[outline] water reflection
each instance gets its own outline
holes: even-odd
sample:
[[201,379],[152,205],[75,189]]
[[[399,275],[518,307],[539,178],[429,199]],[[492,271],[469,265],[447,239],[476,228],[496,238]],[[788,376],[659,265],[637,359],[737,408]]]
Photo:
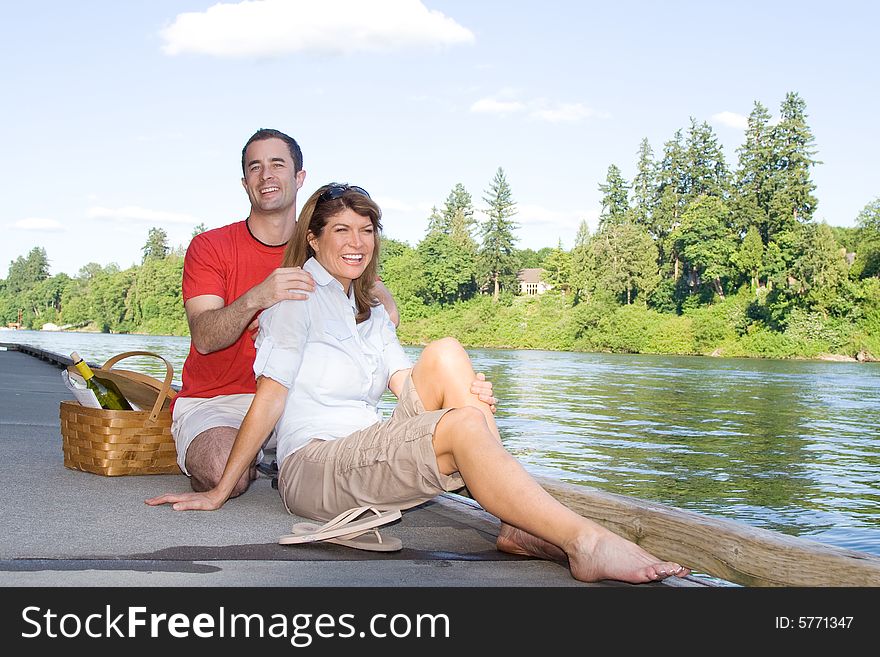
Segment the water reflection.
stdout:
[[[871,364],[700,358],[472,349],[475,367],[493,381],[500,403],[497,418],[506,446],[534,473],[722,517],[880,555],[880,366]],[[0,333],[0,341],[18,341],[66,354],[73,350],[99,363],[122,351],[145,350],[160,353],[173,363],[177,385],[189,338],[17,331]],[[161,377],[165,367],[155,359],[129,359],[124,366]],[[394,397],[383,397],[383,408],[390,410]],[[406,348],[415,360],[421,349]]]

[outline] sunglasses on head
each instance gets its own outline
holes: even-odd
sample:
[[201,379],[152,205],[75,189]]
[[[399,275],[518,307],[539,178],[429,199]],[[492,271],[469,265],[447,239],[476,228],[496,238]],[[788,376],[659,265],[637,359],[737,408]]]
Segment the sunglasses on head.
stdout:
[[339,183],[332,183],[326,187],[328,188],[319,196],[319,201],[335,200],[341,197],[345,192],[350,190],[360,194],[368,198],[371,198],[368,192],[363,188],[358,186]]

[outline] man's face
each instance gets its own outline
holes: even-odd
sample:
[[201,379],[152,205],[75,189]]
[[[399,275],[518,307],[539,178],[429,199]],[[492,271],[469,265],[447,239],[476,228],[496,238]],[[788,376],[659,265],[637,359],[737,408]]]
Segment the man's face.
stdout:
[[245,175],[242,179],[242,183],[248,195],[253,209],[262,212],[285,212],[295,207],[297,192],[303,184],[305,171],[295,172],[294,163],[287,144],[277,137],[253,142],[247,148],[245,156]]

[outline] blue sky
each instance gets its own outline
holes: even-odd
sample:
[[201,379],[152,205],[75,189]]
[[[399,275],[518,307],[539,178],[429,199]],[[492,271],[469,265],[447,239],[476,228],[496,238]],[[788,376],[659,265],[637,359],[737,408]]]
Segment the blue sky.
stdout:
[[805,100],[821,163],[814,171],[819,220],[850,227],[862,207],[880,195],[880,148],[877,26],[880,12],[872,1],[654,2],[403,0],[274,0],[218,3],[196,0],[133,2],[85,1],[4,4],[0,64],[4,94],[0,132],[6,153],[0,162],[3,208],[0,212],[0,277],[5,277],[9,262],[38,245],[46,248],[52,273],[75,274],[87,262],[136,264],[151,227],[165,228],[172,246],[188,243],[196,223],[214,227],[245,218],[249,206],[240,182],[240,149],[255,129],[272,126],[293,135],[303,147],[307,177],[299,204],[322,183],[338,179],[366,187],[384,208],[385,235],[415,244],[424,234],[428,215],[460,181],[472,195],[478,210],[497,168],[503,166],[519,209],[518,247],[571,246],[581,219],[595,229],[601,198],[598,188],[612,162],[631,180],[640,139],[647,138],[655,152],[692,118],[711,123],[733,168],[745,118],[758,100],[775,115],[787,91],[797,91]]

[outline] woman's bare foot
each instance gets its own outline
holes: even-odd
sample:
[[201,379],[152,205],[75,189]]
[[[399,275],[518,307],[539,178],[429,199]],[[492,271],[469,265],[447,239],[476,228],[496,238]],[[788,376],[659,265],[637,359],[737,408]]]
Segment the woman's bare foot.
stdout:
[[690,570],[676,563],[661,561],[635,544],[597,525],[596,531],[579,538],[566,551],[555,545],[503,522],[495,545],[500,551],[535,557],[560,562],[569,566],[572,576],[580,581],[589,582],[611,579],[637,584],[661,580],[670,576],[684,577],[690,574]]
[[569,556],[569,563],[572,576],[581,581],[592,582],[607,579],[618,580],[635,584],[661,580],[671,576],[684,577],[690,574],[690,570],[674,562],[662,561],[632,542],[601,527],[598,531],[581,537],[573,542],[566,551]]
[[502,522],[500,531],[496,541],[496,548],[503,552],[534,557],[558,562],[568,566],[568,557],[562,549],[553,544],[506,523]]

